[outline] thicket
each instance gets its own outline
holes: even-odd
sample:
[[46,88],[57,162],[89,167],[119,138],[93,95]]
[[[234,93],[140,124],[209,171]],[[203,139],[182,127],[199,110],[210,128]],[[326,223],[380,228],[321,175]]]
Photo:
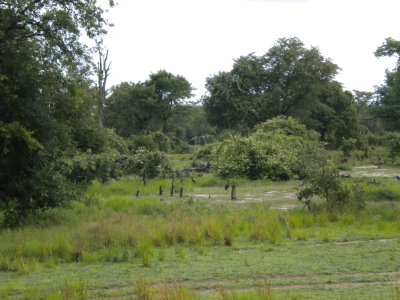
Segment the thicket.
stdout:
[[235,135],[231,136],[222,142],[216,144],[212,151],[213,170],[220,176],[225,178],[234,177],[246,177],[252,179],[258,179],[262,178],[266,179],[279,180],[300,179],[307,175],[304,169],[305,166],[319,166],[328,159],[324,152],[324,148],[319,139],[318,133],[306,129],[306,127],[293,118],[277,117],[257,126],[255,131],[246,137]]

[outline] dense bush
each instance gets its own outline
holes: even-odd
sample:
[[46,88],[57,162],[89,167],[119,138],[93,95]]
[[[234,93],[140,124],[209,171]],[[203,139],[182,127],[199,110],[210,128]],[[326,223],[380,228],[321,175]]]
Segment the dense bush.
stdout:
[[130,137],[130,149],[146,148],[147,150],[169,152],[171,149],[171,142],[170,138],[161,132],[159,131],[154,131],[156,132],[151,132],[144,134]]
[[17,122],[6,124],[0,124],[0,211],[2,211],[6,222],[10,225],[16,225],[22,222],[28,211],[40,208],[44,208],[53,207],[62,204],[69,199],[76,195],[77,190],[75,186],[65,178],[65,170],[61,167],[61,163],[57,156],[58,152],[49,147],[46,152],[43,145],[34,138],[32,133],[23,126]]
[[23,223],[29,212],[39,209],[46,209],[62,205],[81,196],[87,186],[94,180],[104,182],[130,174],[142,175],[146,173],[147,178],[168,174],[170,169],[165,155],[159,152],[152,152],[143,148],[139,148],[135,151],[129,151],[127,142],[112,131],[92,128],[91,135],[87,138],[85,143],[78,143],[77,147],[69,147],[68,151],[60,151],[59,147],[52,147],[48,144],[46,149],[34,138],[33,134],[20,124],[16,122],[8,124],[0,124],[0,210],[4,223],[13,226]]
[[106,182],[111,179],[116,179],[126,175],[145,175],[149,178],[153,178],[157,176],[163,176],[171,173],[171,169],[169,165],[166,157],[162,152],[154,151],[150,151],[144,148],[140,148],[131,154],[122,154],[112,148],[105,152],[97,154],[87,153],[83,153],[76,156],[71,159],[65,161],[65,166],[68,170],[68,178],[72,181],[78,183],[80,182],[88,184],[94,180],[98,180],[102,182]]
[[222,177],[244,176],[253,179],[262,178],[266,178],[274,180],[286,180],[294,178],[301,178],[305,176],[304,167],[316,164],[320,165],[326,159],[323,148],[318,139],[318,133],[308,130],[301,124],[292,118],[283,118],[279,117],[270,120],[258,126],[255,132],[246,137],[235,136],[231,136],[214,147],[212,155],[213,167],[217,174]]
[[331,211],[334,210],[359,210],[365,206],[365,194],[359,185],[344,182],[342,178],[340,178],[337,169],[332,164],[328,164],[323,167],[311,170],[305,179],[301,188],[298,193],[298,200],[303,203],[310,209],[312,206],[312,198],[316,196],[320,197],[326,200],[326,208]]
[[172,174],[172,170],[164,153],[156,151],[149,151],[143,148],[140,148],[135,151],[134,155],[130,158],[129,162],[129,166],[127,172],[132,173],[130,174],[144,175],[149,178],[153,178],[157,176],[166,176]]
[[399,157],[400,151],[400,134],[396,132],[397,133],[394,133],[386,134],[386,144],[388,148],[389,152],[389,156],[393,159],[391,160],[395,160],[398,155]]

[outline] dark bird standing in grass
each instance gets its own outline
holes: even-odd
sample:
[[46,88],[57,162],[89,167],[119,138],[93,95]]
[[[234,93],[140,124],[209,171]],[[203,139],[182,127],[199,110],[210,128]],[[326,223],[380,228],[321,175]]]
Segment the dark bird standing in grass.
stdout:
[[228,190],[230,186],[229,184],[229,180],[228,180],[224,187],[225,190]]

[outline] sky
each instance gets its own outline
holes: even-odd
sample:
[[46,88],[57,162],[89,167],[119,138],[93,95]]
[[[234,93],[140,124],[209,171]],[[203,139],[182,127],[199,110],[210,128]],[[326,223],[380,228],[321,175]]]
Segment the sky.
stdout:
[[105,46],[109,51],[111,66],[108,88],[124,81],[134,82],[145,81],[150,74],[162,69],[174,74],[184,76],[196,90],[194,99],[199,99],[206,91],[204,86],[206,78],[212,76],[220,71],[230,71],[235,59],[253,52],[257,55],[264,55],[282,37],[297,37],[308,47],[313,46],[318,48],[324,57],[329,58],[342,69],[336,78],[348,90],[374,91],[374,87],[384,83],[385,70],[394,68],[395,58],[375,58],[374,51],[384,42],[385,38],[390,37],[400,40],[400,19],[398,15],[400,8],[400,0],[118,0],[118,5],[110,10],[107,17],[113,25],[105,39]]

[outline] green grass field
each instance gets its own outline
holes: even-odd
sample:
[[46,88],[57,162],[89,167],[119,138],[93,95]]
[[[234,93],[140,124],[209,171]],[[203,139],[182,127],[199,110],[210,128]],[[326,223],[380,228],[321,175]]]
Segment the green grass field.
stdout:
[[[75,202],[68,208],[53,209],[32,217],[30,225],[17,229],[4,229],[0,231],[0,299],[92,299],[100,298],[123,299],[400,299],[400,207],[395,199],[380,201],[369,201],[367,209],[359,212],[335,213],[325,211],[311,212],[298,205],[296,192],[300,182],[292,181],[278,183],[267,181],[229,180],[237,185],[238,201],[230,200],[229,191],[224,190],[225,181],[208,175],[194,177],[195,183],[189,178],[175,179],[175,190],[183,186],[184,196],[179,199],[179,192],[170,197],[171,180],[152,180],[145,188],[140,180],[130,178],[103,185],[95,183],[82,202]],[[393,180],[384,184],[394,190],[399,183]],[[160,185],[165,192],[159,196]],[[140,196],[135,197],[138,189]]]

